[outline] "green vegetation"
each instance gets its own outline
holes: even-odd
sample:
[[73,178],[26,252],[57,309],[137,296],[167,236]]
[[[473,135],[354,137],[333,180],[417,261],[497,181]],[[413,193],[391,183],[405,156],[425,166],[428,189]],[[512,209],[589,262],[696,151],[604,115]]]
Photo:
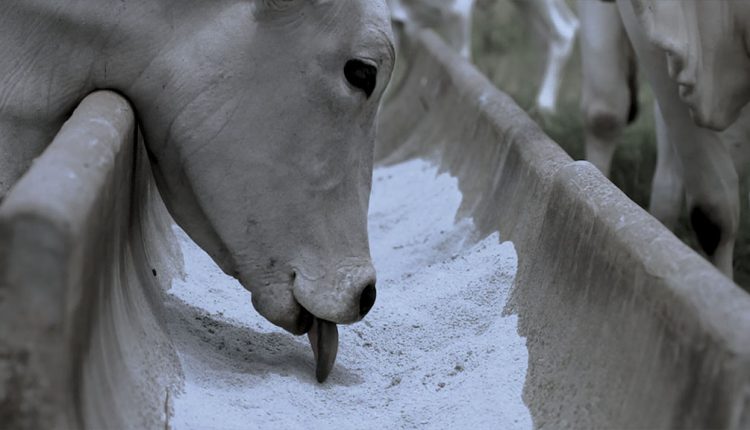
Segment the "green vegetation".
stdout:
[[[500,88],[509,94],[523,107],[528,110],[532,107],[542,72],[545,48],[534,31],[509,1],[479,0],[474,18],[473,53],[475,64]],[[639,95],[640,113],[636,122],[628,127],[620,138],[612,169],[611,180],[640,206],[647,208],[656,156],[653,115],[653,98],[647,85],[642,83]],[[576,47],[563,81],[556,115],[542,117],[532,113],[550,137],[557,142],[575,159],[584,159],[582,122],[580,112],[580,58]],[[746,180],[742,188],[742,219],[739,239],[735,251],[735,280],[746,289],[750,290],[750,207],[748,203],[748,188]],[[696,249],[696,243],[685,214],[676,234]]]

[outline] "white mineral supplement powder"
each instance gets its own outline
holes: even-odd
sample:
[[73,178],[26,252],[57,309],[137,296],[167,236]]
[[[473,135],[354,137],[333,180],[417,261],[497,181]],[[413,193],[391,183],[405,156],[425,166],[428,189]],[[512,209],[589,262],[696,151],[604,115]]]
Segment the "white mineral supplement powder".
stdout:
[[376,305],[362,323],[339,327],[340,343],[337,363],[325,384],[315,382],[313,355],[306,336],[294,337],[262,319],[251,306],[250,295],[236,281],[224,275],[203,252],[180,231],[187,278],[174,283],[168,303],[171,330],[176,341],[185,376],[184,392],[174,396],[174,414],[169,423],[176,429],[395,429],[400,428],[531,429],[531,417],[521,398],[528,358],[524,339],[517,335],[517,317],[502,315],[515,275],[517,260],[512,243],[500,243],[496,233],[477,243],[472,221],[454,219],[461,200],[456,180],[424,161],[416,160],[375,170],[369,224],[372,253],[378,276]]

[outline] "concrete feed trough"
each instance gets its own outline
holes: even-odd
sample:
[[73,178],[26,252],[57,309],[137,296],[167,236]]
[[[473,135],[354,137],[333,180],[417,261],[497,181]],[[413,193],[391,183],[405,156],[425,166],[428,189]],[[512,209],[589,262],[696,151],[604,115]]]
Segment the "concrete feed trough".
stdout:
[[463,195],[462,214],[471,217],[484,235],[498,230],[501,237],[514,242],[520,257],[511,310],[519,315],[519,331],[527,340],[529,363],[524,394],[536,427],[569,428],[746,428],[750,425],[750,297],[625,196],[588,163],[571,161],[517,106],[471,66],[457,57],[432,33],[407,29],[401,54],[408,60],[395,94],[383,113],[380,140],[393,145],[380,147],[379,159],[389,162],[411,157],[429,157],[457,178]]
[[[525,370],[522,395],[530,420],[514,424],[553,428],[750,428],[750,297],[628,199],[588,163],[572,161],[516,104],[430,32],[404,29],[401,72],[381,112],[376,179],[434,168],[449,174],[438,177],[455,198],[445,229],[451,241],[433,243],[452,256],[492,267],[476,280],[484,296],[504,287],[508,297],[488,302],[500,308],[490,323],[517,317],[506,325],[525,339]],[[0,420],[13,428],[138,428],[191,427],[181,402],[195,393],[193,369],[202,357],[217,361],[213,339],[195,344],[193,335],[209,329],[236,340],[248,326],[217,317],[219,308],[194,295],[178,281],[168,295],[169,280],[181,273],[179,249],[167,217],[155,191],[142,145],[138,144],[132,110],[118,95],[102,91],[84,101],[46,151],[0,205]],[[385,359],[376,375],[357,372],[355,354],[344,358],[318,401],[336,407],[336,392],[384,378],[395,386],[411,383],[393,376]],[[296,343],[284,341],[293,359],[278,364],[315,395],[315,381],[299,374]],[[408,415],[408,419],[388,421],[391,426],[416,426],[452,422],[455,427],[465,420],[431,422],[429,413]],[[393,248],[400,245],[371,232],[391,227],[384,219],[396,207],[374,213],[370,228],[372,237]],[[517,273],[511,289],[506,265],[515,265],[515,259],[495,258],[493,249],[511,249],[499,241],[512,241],[517,257]],[[409,285],[416,286],[433,271],[454,269],[448,257],[415,274]],[[280,425],[282,415],[260,420],[261,403],[239,425]],[[450,382],[427,378],[431,392],[450,392]],[[227,367],[238,377],[253,377],[253,369]],[[388,260],[388,247],[374,251],[376,262]],[[204,421],[219,426],[228,413]],[[473,369],[491,374],[484,362]],[[394,357],[393,367],[408,365]],[[473,419],[474,427],[492,423]],[[194,322],[189,326],[178,324],[181,318]],[[416,406],[406,402],[396,412]],[[481,383],[466,377],[462,384]],[[377,324],[378,309],[369,317]],[[270,364],[261,362],[263,376]]]
[[112,92],[98,92],[84,99],[42,156],[38,158],[25,176],[15,185],[0,207],[0,382],[0,427],[29,429],[50,428],[153,428],[161,426],[169,412],[169,393],[179,382],[179,362],[163,325],[162,292],[181,264],[171,232],[171,222],[156,192],[142,145],[136,145],[135,117],[128,103]]

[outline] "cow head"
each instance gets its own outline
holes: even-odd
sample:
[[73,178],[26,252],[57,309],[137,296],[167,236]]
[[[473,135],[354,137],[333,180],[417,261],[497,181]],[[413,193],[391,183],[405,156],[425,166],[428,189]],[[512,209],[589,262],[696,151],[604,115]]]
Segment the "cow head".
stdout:
[[722,131],[734,122],[742,109],[750,100],[750,33],[750,2],[742,0],[718,0],[714,1],[692,0],[667,1],[662,0],[632,0],[636,15],[650,41],[665,51],[670,75],[679,86],[680,97],[689,106],[694,119],[698,125]]
[[139,97],[149,101],[138,108],[159,188],[173,217],[225,272],[237,278],[252,294],[253,306],[269,321],[295,334],[306,333],[316,320],[337,324],[359,321],[375,301],[375,273],[370,260],[366,218],[370,191],[378,104],[392,73],[394,56],[389,15],[384,0],[249,0],[228,6],[223,2],[204,2],[205,10],[183,15],[171,43],[151,65],[153,73],[138,82]]

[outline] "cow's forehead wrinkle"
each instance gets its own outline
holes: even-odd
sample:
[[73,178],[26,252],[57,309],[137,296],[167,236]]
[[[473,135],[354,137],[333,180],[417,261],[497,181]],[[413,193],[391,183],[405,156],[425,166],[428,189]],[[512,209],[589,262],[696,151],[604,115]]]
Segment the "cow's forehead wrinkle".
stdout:
[[354,48],[363,50],[363,55],[368,55],[368,50],[374,48],[376,52],[369,53],[369,57],[381,66],[385,63],[391,65],[395,62],[395,48],[392,35],[390,28],[385,29],[381,27],[369,27],[363,36],[361,45]]
[[[392,69],[395,60],[395,52],[394,41],[389,16],[384,14],[384,8],[379,7],[380,1],[367,0],[369,4],[363,5],[359,1],[339,2],[327,9],[315,31],[315,34],[308,39],[313,40],[318,36],[323,40],[333,41],[332,47],[336,50],[349,50],[348,55],[374,61],[380,67],[385,66]],[[349,8],[344,4],[349,3]]]
[[291,40],[297,40],[306,27],[310,32],[304,36],[307,42],[318,40],[327,41],[329,47],[338,50],[352,50],[351,55],[371,59],[381,66],[385,64],[392,65],[395,61],[395,51],[389,11],[384,0],[322,0],[314,1],[306,0],[307,4],[301,4],[297,7],[290,7],[279,12],[275,11],[255,15],[263,24],[283,29]]
[[349,33],[354,32],[364,35],[365,39],[374,39],[368,35],[372,33],[376,35],[375,39],[384,39],[381,41],[390,43],[393,38],[391,34],[390,13],[384,1],[379,0],[367,0],[363,1],[340,1],[336,3],[336,7],[329,8],[325,25],[338,33]]

